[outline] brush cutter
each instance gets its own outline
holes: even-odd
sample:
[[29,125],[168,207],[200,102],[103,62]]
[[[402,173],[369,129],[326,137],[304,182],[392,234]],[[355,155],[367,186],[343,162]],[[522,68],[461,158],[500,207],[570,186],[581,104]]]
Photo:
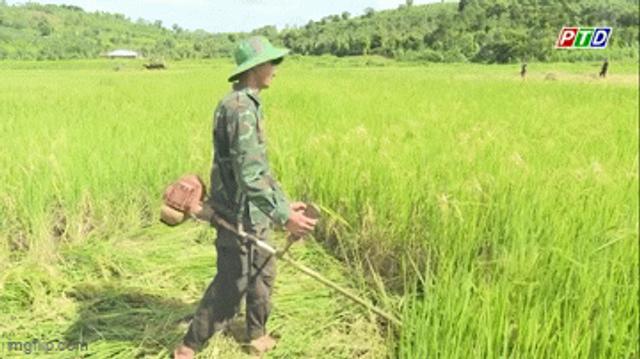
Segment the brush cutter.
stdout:
[[[396,317],[384,311],[325,277],[319,273],[285,255],[291,245],[300,238],[290,234],[284,249],[279,251],[251,234],[247,233],[226,221],[204,202],[206,194],[206,188],[202,180],[196,175],[185,175],[167,188],[164,194],[164,204],[161,210],[161,221],[170,226],[175,226],[190,218],[211,224],[215,223],[238,235],[241,240],[249,241],[259,249],[284,261],[296,269],[332,289],[399,327],[401,323]],[[308,203],[303,214],[308,217],[315,219],[319,218],[319,212],[316,206]]]

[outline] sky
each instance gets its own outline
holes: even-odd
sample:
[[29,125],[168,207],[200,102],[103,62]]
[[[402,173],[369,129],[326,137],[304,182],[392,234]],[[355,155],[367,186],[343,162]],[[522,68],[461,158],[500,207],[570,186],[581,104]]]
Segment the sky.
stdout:
[[[310,20],[318,20],[326,15],[339,14],[347,10],[352,16],[361,15],[368,6],[376,10],[396,8],[406,0],[38,0],[33,2],[52,4],[63,4],[79,6],[86,11],[104,11],[124,14],[134,21],[140,18],[151,21],[161,20],[166,28],[176,24],[188,30],[203,29],[210,32],[238,32],[249,31],[267,25],[275,25],[279,30],[287,26],[304,25]],[[8,4],[19,4],[27,2],[26,0],[8,0]],[[432,2],[435,0],[414,0],[414,5]]]

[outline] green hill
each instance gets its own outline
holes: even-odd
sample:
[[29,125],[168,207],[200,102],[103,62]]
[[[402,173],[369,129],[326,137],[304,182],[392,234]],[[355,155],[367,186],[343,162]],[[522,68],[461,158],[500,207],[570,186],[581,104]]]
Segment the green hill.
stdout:
[[[577,2],[562,1],[506,0],[489,1],[479,0],[464,0],[458,3],[439,3],[411,7],[412,1],[408,0],[406,5],[402,5],[397,9],[378,12],[368,8],[364,16],[350,18],[348,13],[327,17],[318,22],[311,22],[302,28],[289,30],[279,34],[285,44],[299,53],[317,55],[325,54],[346,55],[377,54],[393,58],[453,62],[462,61],[506,63],[521,60],[551,61],[566,60],[585,60],[600,59],[605,56],[612,58],[638,58],[638,0],[581,1]],[[613,32],[608,49],[601,51],[555,51],[553,47],[560,29],[564,26],[613,26]]]
[[[396,59],[441,62],[466,62],[505,63],[519,61],[570,61],[612,59],[638,59],[639,4],[637,0],[611,0],[605,1],[587,0],[578,2],[523,0],[470,0],[415,6],[408,0],[397,9],[377,12],[370,8],[365,10],[365,15],[352,18],[348,12],[329,16],[301,27],[289,28],[279,31],[273,25],[257,29],[252,33],[265,35],[276,43],[283,44],[299,54],[344,56],[374,54]],[[114,48],[129,48],[140,51],[145,56],[177,59],[228,56],[237,37],[245,34],[211,34],[201,30],[187,31],[175,25],[169,30],[160,21],[130,20],[123,15],[100,12],[89,13],[76,6],[41,5],[32,3],[12,7],[0,2],[0,59],[51,59],[92,58]],[[608,49],[599,51],[555,51],[553,45],[560,29],[564,25],[587,26],[610,26],[614,28]]]
[[31,3],[25,5],[9,6],[0,2],[0,59],[50,59],[95,58],[107,51],[119,48],[126,48],[136,50],[148,57],[163,57],[176,59],[189,58],[207,58],[227,55],[235,39],[236,34],[211,34],[204,31],[186,31],[175,25],[171,30],[166,28],[158,21],[153,23],[140,19],[134,22],[123,15],[100,12],[85,12],[80,7],[63,5],[43,5]]

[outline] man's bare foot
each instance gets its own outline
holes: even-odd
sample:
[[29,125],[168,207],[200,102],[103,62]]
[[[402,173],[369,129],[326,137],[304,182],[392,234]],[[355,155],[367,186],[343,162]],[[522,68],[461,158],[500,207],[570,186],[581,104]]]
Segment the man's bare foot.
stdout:
[[193,359],[195,355],[195,351],[187,346],[183,344],[174,350],[174,359]]
[[268,335],[264,335],[264,336],[251,340],[248,346],[248,349],[251,354],[259,356],[273,349],[276,345],[276,340]]

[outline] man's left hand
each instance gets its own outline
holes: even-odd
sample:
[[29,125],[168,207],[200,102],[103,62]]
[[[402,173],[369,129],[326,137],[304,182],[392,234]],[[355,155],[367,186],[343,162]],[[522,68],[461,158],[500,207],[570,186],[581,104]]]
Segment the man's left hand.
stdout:
[[290,209],[295,212],[304,211],[307,207],[307,205],[303,202],[292,202],[294,203],[290,203]]

